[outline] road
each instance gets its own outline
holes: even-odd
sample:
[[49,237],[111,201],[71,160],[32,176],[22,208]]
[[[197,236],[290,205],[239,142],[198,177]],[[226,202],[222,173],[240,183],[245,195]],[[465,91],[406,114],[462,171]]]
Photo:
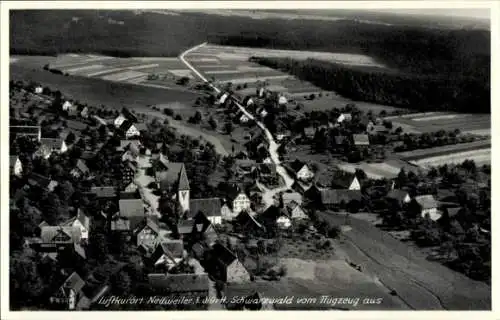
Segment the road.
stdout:
[[[268,141],[269,145],[268,151],[271,159],[276,166],[277,173],[283,178],[286,187],[283,187],[266,191],[263,195],[263,199],[268,203],[273,197],[278,192],[290,189],[294,182],[294,178],[290,177],[284,167],[280,165],[279,155],[277,151],[279,146],[275,141],[271,133],[262,122],[256,120],[254,116],[245,109],[234,97],[233,100],[240,110],[250,119],[254,120],[259,127],[263,130]],[[179,58],[187,67],[203,81],[209,85],[214,91],[219,94],[223,92],[208,80],[185,59],[186,55],[206,45],[206,42],[187,50],[180,55]]]
[[[379,229],[371,223],[363,220],[357,219],[355,215],[351,215],[350,223],[351,229],[343,234],[345,240],[342,248],[353,262],[362,266],[364,272],[370,274],[379,280],[387,288],[395,290],[400,298],[412,309],[421,310],[486,310],[491,308],[491,288],[484,283],[475,281],[436,262],[428,261],[421,252],[394,238],[389,234]],[[333,224],[341,225],[345,223],[345,214],[323,214],[323,216]]]

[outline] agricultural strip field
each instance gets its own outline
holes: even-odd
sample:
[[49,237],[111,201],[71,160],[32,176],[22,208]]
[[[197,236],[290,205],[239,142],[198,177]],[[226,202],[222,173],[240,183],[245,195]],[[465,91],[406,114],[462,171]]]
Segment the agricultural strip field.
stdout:
[[430,113],[422,113],[398,117],[389,117],[395,127],[402,126],[404,130],[404,126],[408,127],[418,132],[433,132],[441,130],[453,130],[458,129],[464,133],[472,133],[480,135],[490,135],[491,129],[491,115],[487,114],[463,114],[439,112],[434,112]]
[[491,148],[483,149],[454,153],[445,155],[428,157],[423,159],[417,160],[412,162],[420,166],[425,167],[438,166],[446,164],[458,164],[462,163],[465,159],[469,159],[473,160],[478,165],[491,164]]
[[453,145],[436,147],[432,148],[396,153],[396,155],[405,160],[410,161],[418,160],[434,156],[448,155],[448,154],[461,152],[474,150],[487,149],[491,149],[491,140],[487,139],[489,140],[484,140],[467,143],[462,143]]
[[358,54],[334,53],[306,51],[282,50],[256,48],[234,47],[227,46],[207,45],[196,52],[203,54],[211,54],[222,60],[228,60],[245,61],[252,56],[279,57],[289,57],[295,59],[306,59],[310,58],[333,62],[350,65],[361,66],[380,67],[384,67],[384,66],[376,62],[369,56]]

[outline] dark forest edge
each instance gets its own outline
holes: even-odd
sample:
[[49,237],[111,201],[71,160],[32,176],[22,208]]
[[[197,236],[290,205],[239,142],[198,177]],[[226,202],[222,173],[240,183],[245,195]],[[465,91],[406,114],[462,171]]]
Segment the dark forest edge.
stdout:
[[325,90],[332,90],[345,97],[358,101],[364,101],[407,108],[422,111],[453,111],[475,113],[490,113],[490,103],[489,84],[476,77],[459,77],[448,79],[432,75],[423,77],[418,75],[385,73],[351,68],[338,64],[311,59],[302,61],[285,58],[269,58],[255,57],[250,60],[264,66],[280,70],[291,74],[302,80],[308,81]]

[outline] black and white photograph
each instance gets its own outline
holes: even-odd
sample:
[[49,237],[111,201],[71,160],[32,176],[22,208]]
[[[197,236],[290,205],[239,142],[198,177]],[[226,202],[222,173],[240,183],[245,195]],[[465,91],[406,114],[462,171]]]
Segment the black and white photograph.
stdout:
[[140,1],[108,3],[104,8],[51,2],[29,6],[9,0],[2,11],[2,59],[2,215],[2,299],[8,312],[69,311],[340,311],[492,311],[492,100],[494,14],[498,14],[499,2],[461,2],[462,6],[423,4],[367,1],[366,6],[329,1],[319,7],[272,1],[237,6],[238,1],[211,4],[157,2],[142,6]]

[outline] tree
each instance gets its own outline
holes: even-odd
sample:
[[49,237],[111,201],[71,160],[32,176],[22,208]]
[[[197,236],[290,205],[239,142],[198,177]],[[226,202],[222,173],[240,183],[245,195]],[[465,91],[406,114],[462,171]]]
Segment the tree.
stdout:
[[131,281],[130,277],[126,272],[122,270],[113,276],[111,282],[113,287],[113,291],[121,295],[126,295],[130,293],[131,287]]
[[227,134],[231,135],[231,134],[233,130],[234,129],[233,124],[231,121],[227,121],[224,126],[225,130],[227,133]]
[[9,264],[10,282],[10,301],[12,308],[18,310],[23,307],[30,307],[38,305],[42,302],[44,289],[43,277],[39,275],[35,254],[32,249],[27,249],[20,252],[15,252],[11,255]]
[[213,131],[214,130],[217,128],[217,121],[211,116],[208,121],[209,124]]

